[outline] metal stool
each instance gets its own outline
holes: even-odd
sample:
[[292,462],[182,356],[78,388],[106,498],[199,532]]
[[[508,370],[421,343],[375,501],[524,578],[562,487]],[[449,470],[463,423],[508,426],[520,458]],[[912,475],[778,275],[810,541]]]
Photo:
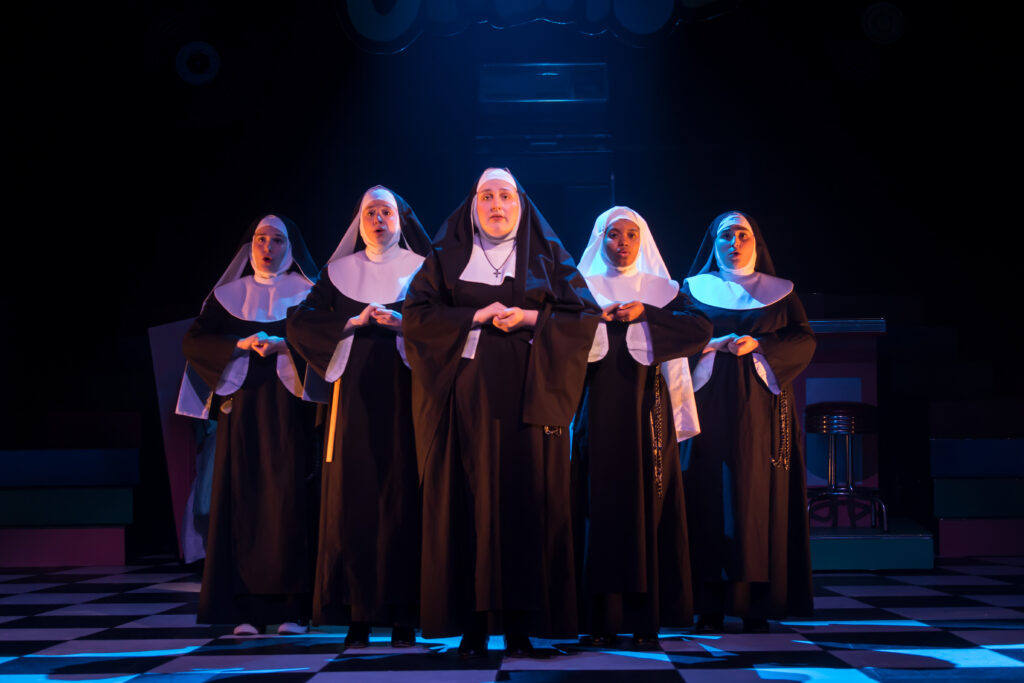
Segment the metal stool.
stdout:
[[[854,434],[877,433],[877,408],[870,404],[855,402],[825,402],[807,405],[805,409],[805,427],[807,432],[825,435],[827,439],[828,467],[828,488],[808,498],[807,509],[809,517],[813,507],[821,503],[829,503],[833,528],[838,525],[838,503],[845,499],[851,522],[863,516],[865,508],[870,511],[871,527],[877,528],[880,516],[883,531],[888,531],[887,510],[877,491],[866,489],[854,490],[852,473],[852,447],[851,438]],[[837,483],[837,442],[841,437],[845,443],[846,456],[845,463],[846,476],[843,485]]]

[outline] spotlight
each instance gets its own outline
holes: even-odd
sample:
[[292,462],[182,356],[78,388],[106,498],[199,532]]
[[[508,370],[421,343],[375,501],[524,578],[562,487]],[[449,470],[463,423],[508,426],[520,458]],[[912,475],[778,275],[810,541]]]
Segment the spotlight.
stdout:
[[219,54],[213,46],[205,42],[199,41],[193,41],[181,47],[176,56],[175,64],[178,75],[187,83],[194,85],[201,85],[209,82],[217,75],[220,65],[220,59]]

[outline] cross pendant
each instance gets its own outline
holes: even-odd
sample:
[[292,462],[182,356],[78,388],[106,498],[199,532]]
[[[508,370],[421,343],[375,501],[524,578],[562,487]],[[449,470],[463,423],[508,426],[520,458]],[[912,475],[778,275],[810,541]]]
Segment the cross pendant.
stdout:
[[501,271],[497,269],[496,268],[493,272],[496,279],[500,279],[501,273]]

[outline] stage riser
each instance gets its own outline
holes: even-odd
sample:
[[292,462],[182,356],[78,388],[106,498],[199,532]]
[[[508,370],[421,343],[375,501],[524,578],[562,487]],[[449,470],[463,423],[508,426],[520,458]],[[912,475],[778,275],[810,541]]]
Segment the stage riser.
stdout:
[[131,488],[84,487],[80,488],[46,488],[0,489],[0,527],[54,527],[128,525],[133,520],[133,492]]
[[0,528],[0,567],[106,566],[119,566],[125,563],[124,527],[84,528]]
[[939,519],[938,526],[939,556],[948,558],[955,557],[984,556],[1011,556],[1024,554],[1024,518],[1007,518],[1003,519]]
[[33,567],[103,565],[119,565],[125,562],[125,528],[133,522],[134,488],[139,482],[139,448],[60,448],[58,449],[4,450],[0,453],[0,567]]

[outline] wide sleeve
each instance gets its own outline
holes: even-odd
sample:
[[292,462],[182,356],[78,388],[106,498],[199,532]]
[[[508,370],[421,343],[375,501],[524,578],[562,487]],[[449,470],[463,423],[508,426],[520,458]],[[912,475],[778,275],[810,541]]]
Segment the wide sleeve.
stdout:
[[287,341],[297,352],[321,377],[325,376],[338,344],[343,338],[348,319],[359,315],[366,305],[341,295],[324,273],[301,303],[289,310],[287,321]]
[[756,336],[760,346],[756,352],[762,354],[767,361],[779,386],[792,382],[809,364],[816,348],[816,340],[801,302],[795,293],[787,295],[785,314],[785,326],[770,333]]
[[437,439],[445,410],[449,407],[452,387],[461,358],[462,350],[473,323],[475,308],[455,306],[450,294],[445,286],[440,262],[436,252],[431,252],[409,285],[402,309],[402,329],[406,355],[412,374],[412,407],[421,477],[425,462]]
[[711,338],[713,324],[705,314],[695,307],[689,297],[685,293],[681,292],[663,308],[645,304],[644,309],[654,357],[654,362],[659,363],[676,358],[693,356],[700,353]]
[[551,289],[557,294],[543,303],[535,328],[524,390],[523,421],[528,424],[568,428],[580,401],[586,376],[588,359],[600,318],[601,310],[587,287],[585,280],[566,255],[556,267],[551,281],[561,284]]
[[198,375],[211,391],[216,389],[225,370],[234,357],[243,353],[235,347],[241,337],[225,331],[225,320],[229,315],[215,297],[210,297],[203,310],[184,336],[183,343],[183,353],[192,371]]

